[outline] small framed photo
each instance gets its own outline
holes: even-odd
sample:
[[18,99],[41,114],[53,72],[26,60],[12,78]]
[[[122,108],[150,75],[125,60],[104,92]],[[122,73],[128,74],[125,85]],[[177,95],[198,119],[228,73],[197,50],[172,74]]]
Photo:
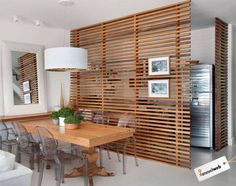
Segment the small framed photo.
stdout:
[[24,104],[31,104],[31,94],[29,93],[25,94],[24,95]]
[[24,83],[23,81],[23,92],[27,92],[30,91],[30,82],[29,81],[25,81]]
[[169,79],[166,79],[162,80],[149,80],[148,83],[148,89],[149,97],[165,98],[169,98]]
[[169,57],[161,57],[159,58],[151,58],[148,60],[149,64],[149,75],[166,75],[170,74],[170,67],[169,63],[170,59]]

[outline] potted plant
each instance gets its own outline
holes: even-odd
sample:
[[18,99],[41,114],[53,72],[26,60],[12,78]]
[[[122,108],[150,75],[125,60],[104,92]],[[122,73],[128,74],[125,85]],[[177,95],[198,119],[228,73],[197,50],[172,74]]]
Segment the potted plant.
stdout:
[[59,113],[57,112],[52,112],[51,117],[54,124],[58,124],[59,120]]
[[73,116],[73,112],[72,109],[68,108],[69,107],[66,107],[62,108],[58,111],[59,115],[59,125],[61,126],[65,126],[64,119],[69,116]]
[[65,125],[65,128],[68,129],[75,129],[79,128],[79,125],[84,118],[84,117],[80,115],[74,114],[75,115],[67,116],[64,121]]

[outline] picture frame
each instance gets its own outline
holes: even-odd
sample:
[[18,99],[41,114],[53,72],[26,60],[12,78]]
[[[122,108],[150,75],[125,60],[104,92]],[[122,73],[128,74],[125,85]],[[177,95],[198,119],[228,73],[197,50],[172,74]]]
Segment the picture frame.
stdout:
[[24,81],[23,84],[23,92],[27,92],[30,91],[30,82],[28,81]]
[[152,58],[148,59],[148,63],[149,75],[169,75],[170,73],[170,58],[169,56],[167,57]]
[[25,94],[24,95],[24,104],[31,104],[32,103],[31,98],[31,94],[29,93]]
[[148,93],[149,97],[164,98],[169,98],[170,90],[170,84],[169,86],[170,82],[169,79],[162,79],[158,80],[149,80],[148,83]]

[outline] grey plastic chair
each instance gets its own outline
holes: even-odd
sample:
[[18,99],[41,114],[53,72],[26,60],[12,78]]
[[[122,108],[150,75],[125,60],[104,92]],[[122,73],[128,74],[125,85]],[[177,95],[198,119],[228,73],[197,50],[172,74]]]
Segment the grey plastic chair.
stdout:
[[98,110],[94,110],[94,112],[93,110],[91,114],[92,116],[91,121],[98,124],[103,124],[107,125],[109,123],[109,119],[108,114],[106,111]]
[[39,144],[33,137],[25,128],[24,126],[19,123],[15,122],[14,121],[13,125],[17,138],[17,145],[16,158],[16,162],[21,163],[21,153],[25,154],[25,155],[29,156],[30,160],[30,168],[33,169],[34,169],[34,165],[35,155],[37,154],[39,160]]
[[[107,112],[105,111],[99,110],[95,110],[91,112],[91,122],[98,124],[108,125],[110,121],[110,119]],[[104,145],[102,145],[98,147],[99,149],[99,157],[100,167],[103,167],[103,157],[102,150],[106,149],[107,154],[110,160],[111,158],[109,150],[109,146],[106,144]]]
[[52,133],[47,129],[43,127],[37,126],[36,128],[39,135],[40,141],[41,160],[40,165],[40,173],[39,177],[38,186],[41,186],[42,181],[43,177],[44,166],[45,162],[49,161],[54,163],[55,165],[55,173],[56,185],[58,186],[61,184],[59,183],[64,183],[64,164],[66,161],[70,161],[78,158],[83,163],[84,167],[84,185],[87,186],[88,184],[88,168],[87,161],[86,157],[83,156],[83,153],[77,153],[77,155],[67,153],[58,149],[58,143],[54,138]]
[[3,128],[1,129],[0,130],[0,150],[2,150],[3,146],[6,146],[9,152],[12,152],[13,146],[16,146],[17,144],[15,131],[13,130],[12,126],[8,126],[5,122],[2,122],[2,123]]
[[[127,146],[130,144],[132,144],[134,148],[134,153],[135,165],[138,166],[139,166],[137,156],[136,143],[136,139],[134,135],[132,137],[122,140],[115,142],[110,143],[106,146],[110,149],[116,150],[118,161],[121,161],[120,155],[119,152],[121,151],[123,155],[122,162],[123,162],[123,168],[122,166],[123,172],[123,174],[126,174],[126,155]],[[124,113],[119,119],[117,126],[119,127],[128,128],[132,129],[135,134],[136,130],[136,119],[133,114],[128,113]],[[111,158],[108,155],[109,159]],[[100,154],[101,156],[101,151]]]

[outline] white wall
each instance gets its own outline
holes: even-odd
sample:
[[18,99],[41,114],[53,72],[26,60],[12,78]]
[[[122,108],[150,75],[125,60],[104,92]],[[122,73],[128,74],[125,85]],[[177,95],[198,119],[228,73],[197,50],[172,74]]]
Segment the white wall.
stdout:
[[[64,30],[60,29],[41,27],[37,27],[33,25],[18,23],[4,22],[0,22],[0,40],[5,40],[19,42],[37,44],[42,45],[46,48],[53,47],[63,46],[63,42]],[[60,86],[62,81],[65,84],[67,89],[64,91],[66,92],[65,99],[68,100],[69,94],[69,89],[68,91],[69,83],[69,73],[63,73],[47,72],[45,80],[46,80],[47,87],[46,89],[48,106],[48,110],[52,110],[54,106],[60,104]],[[2,83],[2,75],[1,64],[0,66],[0,115],[4,114],[3,113],[3,101],[2,88],[3,90]],[[69,31],[65,31],[66,35],[66,46],[69,42]],[[0,52],[0,58],[1,56],[1,50]]]
[[62,83],[63,88],[63,92],[65,103],[65,107],[69,102],[69,97],[70,79],[70,75],[69,73],[59,72],[48,72],[47,75],[47,81],[46,83],[48,88],[47,92],[48,94],[47,99],[48,97],[47,103],[48,101],[48,107],[49,111],[52,111],[54,106],[59,105],[60,103],[61,85]]
[[191,59],[194,60],[199,60],[201,64],[202,63],[213,64],[215,63],[215,27],[208,27],[210,28],[206,28],[197,30],[192,30],[191,35]]

